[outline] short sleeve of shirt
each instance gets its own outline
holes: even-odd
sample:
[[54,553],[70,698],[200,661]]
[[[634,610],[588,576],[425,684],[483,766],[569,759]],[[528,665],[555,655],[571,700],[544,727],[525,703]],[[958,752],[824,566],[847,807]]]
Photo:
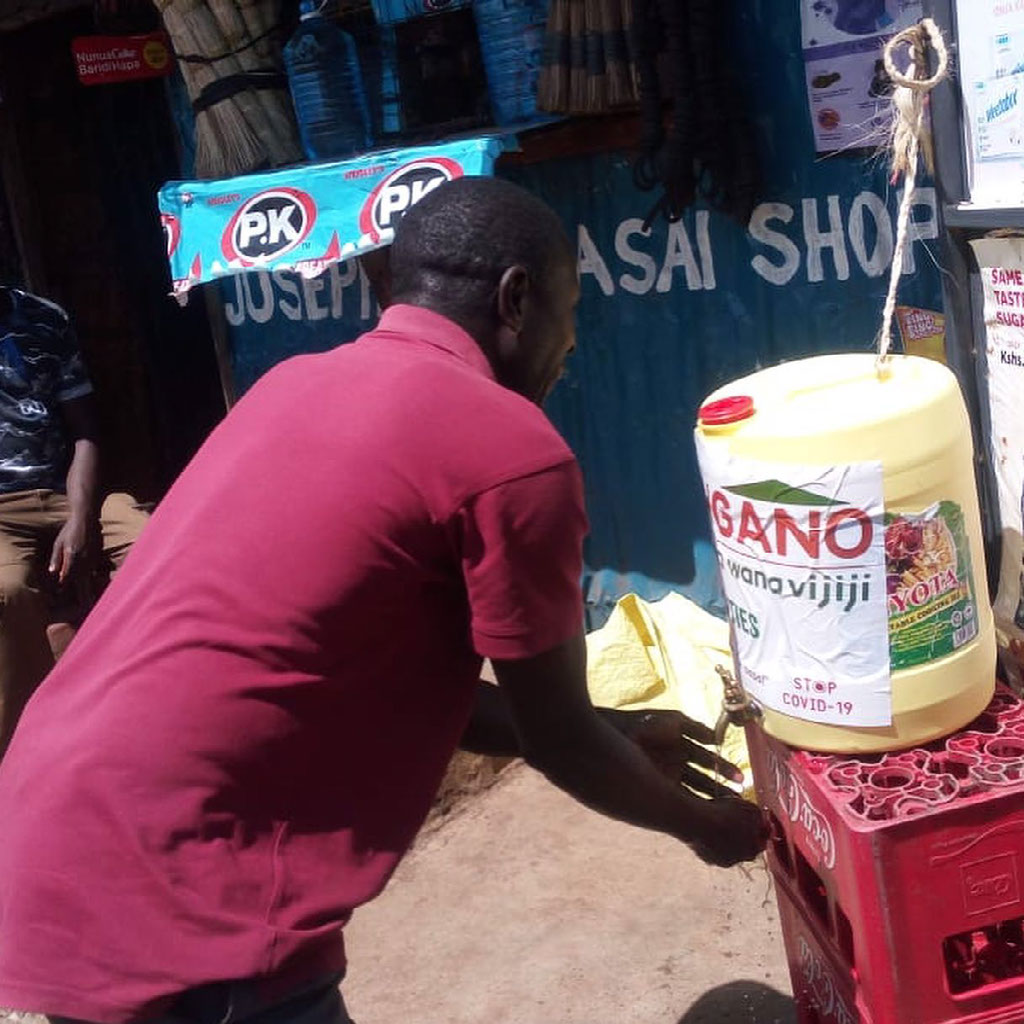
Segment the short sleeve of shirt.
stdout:
[[74,329],[69,322],[65,322],[57,347],[59,362],[56,397],[59,402],[66,402],[84,396],[93,390],[78,344]]
[[573,460],[548,469],[514,479],[483,491],[465,503],[458,512],[464,577],[471,611],[471,629],[475,649],[482,657],[510,660],[533,657],[568,640],[582,627],[583,615],[581,584],[583,539],[587,531],[581,473]]

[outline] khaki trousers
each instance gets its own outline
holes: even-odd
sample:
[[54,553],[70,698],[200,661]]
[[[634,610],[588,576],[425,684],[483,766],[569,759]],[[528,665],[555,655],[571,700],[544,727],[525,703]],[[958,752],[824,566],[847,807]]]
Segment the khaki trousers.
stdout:
[[[46,571],[54,539],[69,517],[69,504],[65,494],[42,489],[0,495],[0,754],[2,758],[25,704],[54,664],[46,633],[47,624],[62,617],[59,608],[73,606],[70,583],[60,590]],[[108,576],[119,567],[149,517],[128,494],[111,494],[101,509],[102,552],[97,569]]]

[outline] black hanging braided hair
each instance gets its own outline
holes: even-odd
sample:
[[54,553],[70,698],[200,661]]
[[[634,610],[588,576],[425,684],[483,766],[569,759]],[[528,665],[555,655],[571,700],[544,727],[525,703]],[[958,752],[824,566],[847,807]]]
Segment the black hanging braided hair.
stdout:
[[[644,221],[647,228],[660,216],[674,222],[699,198],[744,224],[756,203],[759,178],[752,126],[747,117],[725,47],[729,0],[635,0],[635,45],[642,124],[642,153],[634,165],[634,181],[644,191],[662,190]],[[662,70],[671,74],[672,110],[667,132],[662,107]]]

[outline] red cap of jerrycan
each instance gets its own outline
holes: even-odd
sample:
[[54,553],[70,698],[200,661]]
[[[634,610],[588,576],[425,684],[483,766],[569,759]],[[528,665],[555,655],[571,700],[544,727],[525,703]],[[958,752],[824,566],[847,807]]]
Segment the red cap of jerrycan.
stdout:
[[737,422],[748,418],[754,414],[754,402],[751,396],[731,396],[707,403],[700,408],[698,415],[700,424],[710,426],[722,426]]

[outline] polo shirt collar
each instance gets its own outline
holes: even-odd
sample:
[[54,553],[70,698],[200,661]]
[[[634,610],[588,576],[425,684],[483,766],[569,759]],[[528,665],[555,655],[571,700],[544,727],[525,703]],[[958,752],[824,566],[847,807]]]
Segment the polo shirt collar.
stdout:
[[455,356],[491,380],[496,380],[494,372],[487,358],[477,343],[464,329],[448,318],[429,309],[407,304],[397,304],[388,307],[382,314],[376,331],[396,334],[431,345]]

